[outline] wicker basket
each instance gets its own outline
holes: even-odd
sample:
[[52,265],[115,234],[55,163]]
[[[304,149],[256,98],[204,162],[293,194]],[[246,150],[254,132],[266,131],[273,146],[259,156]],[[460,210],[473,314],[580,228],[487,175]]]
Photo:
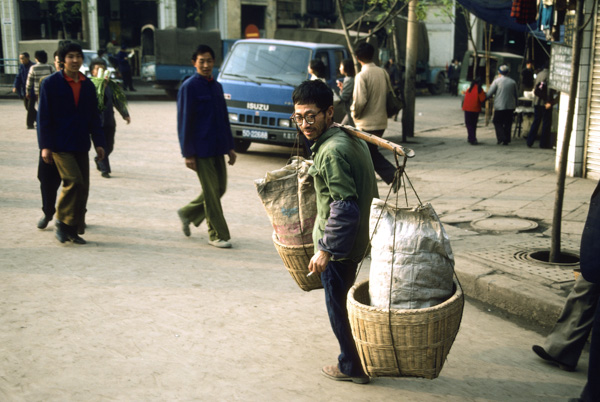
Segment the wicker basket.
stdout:
[[313,244],[308,244],[296,246],[284,245],[279,242],[275,233],[273,233],[273,242],[288,271],[302,290],[307,291],[323,288],[319,274],[307,276],[309,272],[308,267],[310,260],[314,254]]
[[404,376],[421,377],[432,379],[438,377],[459,329],[464,305],[464,297],[458,281],[454,279],[454,293],[452,297],[440,304],[432,307],[420,309],[392,309],[391,316],[387,309],[381,309],[370,306],[368,280],[352,287],[348,295],[347,303],[349,318],[353,335],[364,370],[370,377],[385,376],[400,377]]

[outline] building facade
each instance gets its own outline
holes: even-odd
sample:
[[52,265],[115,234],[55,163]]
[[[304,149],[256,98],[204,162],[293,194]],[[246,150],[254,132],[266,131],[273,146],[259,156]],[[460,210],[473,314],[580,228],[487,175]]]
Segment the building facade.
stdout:
[[[272,37],[277,23],[277,0],[211,0],[203,2],[192,0],[46,0],[42,2],[35,0],[0,0],[1,35],[0,58],[7,59],[17,59],[19,52],[19,42],[29,40],[74,39],[81,40],[86,48],[93,50],[106,47],[109,41],[118,46],[137,47],[141,41],[141,28],[149,23],[160,29],[171,27],[197,27],[204,30],[219,29],[222,39],[234,39],[243,38],[246,30],[251,25],[257,28],[261,37]],[[296,14],[302,12],[302,7],[287,6],[283,16],[288,23],[294,24]],[[300,1],[284,2],[300,5]],[[8,68],[6,74],[15,74]]]

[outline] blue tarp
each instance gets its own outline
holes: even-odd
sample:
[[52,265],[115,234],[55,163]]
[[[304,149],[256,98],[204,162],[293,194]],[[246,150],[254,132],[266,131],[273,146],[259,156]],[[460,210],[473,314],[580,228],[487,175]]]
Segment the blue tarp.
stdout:
[[536,22],[527,25],[518,23],[517,23],[514,17],[510,17],[512,5],[512,0],[456,0],[477,17],[493,25],[504,27],[515,31],[524,32],[538,31]]

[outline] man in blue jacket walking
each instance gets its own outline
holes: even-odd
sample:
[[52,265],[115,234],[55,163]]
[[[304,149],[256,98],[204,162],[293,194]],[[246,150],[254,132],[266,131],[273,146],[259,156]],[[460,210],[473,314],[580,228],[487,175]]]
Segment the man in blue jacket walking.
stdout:
[[209,46],[200,45],[191,58],[198,73],[185,81],[179,89],[177,103],[179,142],[186,166],[197,173],[203,191],[194,201],[177,211],[182,223],[182,230],[186,237],[191,235],[189,224],[193,223],[196,227],[206,218],[209,232],[209,244],[219,248],[231,248],[230,233],[224,217],[220,199],[226,191],[227,173],[224,156],[228,155],[230,165],[234,165],[237,156],[234,150],[234,143],[228,118],[228,114],[222,87],[212,76],[215,59],[214,51]]
[[83,53],[80,44],[69,43],[59,49],[59,59],[64,65],[64,69],[49,76],[43,80],[41,86],[37,121],[38,133],[38,142],[42,157],[45,163],[56,165],[63,182],[63,188],[57,206],[56,238],[62,243],[69,241],[78,244],[86,244],[85,240],[79,236],[85,232],[85,217],[89,188],[89,158],[88,153],[91,146],[90,133],[97,153],[99,160],[104,158],[105,139],[101,126],[94,84],[78,71],[83,61]]

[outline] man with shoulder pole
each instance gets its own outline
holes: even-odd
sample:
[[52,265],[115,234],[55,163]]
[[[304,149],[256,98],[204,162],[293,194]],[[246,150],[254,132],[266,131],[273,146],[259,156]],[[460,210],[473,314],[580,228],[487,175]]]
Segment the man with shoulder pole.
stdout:
[[314,164],[309,170],[309,174],[314,177],[314,184],[317,196],[317,218],[313,231],[315,253],[308,266],[311,273],[320,274],[325,293],[325,300],[331,325],[340,346],[340,352],[337,364],[323,367],[322,374],[332,380],[365,384],[370,381],[362,367],[351,331],[346,304],[347,295],[354,282],[358,264],[364,256],[369,245],[369,216],[372,199],[378,195],[373,165],[366,142],[345,133],[339,128],[333,126],[333,93],[327,85],[318,80],[303,82],[293,93],[294,112],[292,119],[310,143]]

